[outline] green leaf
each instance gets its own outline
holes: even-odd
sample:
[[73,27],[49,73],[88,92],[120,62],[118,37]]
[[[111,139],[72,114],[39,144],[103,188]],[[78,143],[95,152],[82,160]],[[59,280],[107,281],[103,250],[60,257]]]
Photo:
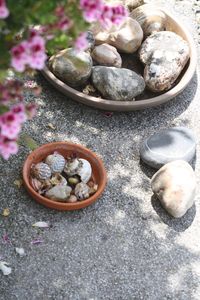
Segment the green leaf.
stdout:
[[38,146],[38,145],[35,140],[28,135],[26,134],[22,134],[18,142],[20,145],[28,147],[30,150],[34,150],[39,147]]
[[7,106],[1,105],[0,106],[0,115],[5,113],[9,111],[9,108]]

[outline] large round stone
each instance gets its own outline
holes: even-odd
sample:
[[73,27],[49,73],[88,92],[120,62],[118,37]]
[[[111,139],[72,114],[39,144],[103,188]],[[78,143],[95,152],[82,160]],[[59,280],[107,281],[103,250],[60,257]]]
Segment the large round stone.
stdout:
[[110,28],[106,29],[101,26],[97,25],[99,24],[93,26],[92,29],[93,32],[95,37],[95,41],[96,45],[99,45],[103,43],[107,43],[115,47],[116,47],[119,52],[128,53],[132,53],[136,52],[141,45],[143,38],[143,32],[141,27],[139,23],[135,20],[129,17],[127,17],[124,22],[121,23],[120,26],[113,26]]
[[141,158],[145,163],[154,168],[158,169],[167,163],[176,160],[184,160],[190,163],[193,159],[195,155],[196,149],[196,143],[195,138],[193,134],[190,129],[183,127],[175,127],[160,132],[153,135],[146,139],[142,144],[140,148],[140,154]]
[[144,79],[133,71],[127,69],[121,68],[98,66],[94,66],[92,73],[92,80],[95,87],[102,95],[104,98],[112,100],[121,101],[129,101],[134,100],[135,97],[140,94],[144,91],[145,87]]
[[152,190],[157,197],[160,201],[163,207],[167,210],[169,214],[176,218],[182,217],[193,204],[195,199],[196,185],[196,179],[195,174],[191,166],[186,162],[181,160],[177,160],[169,163],[163,166],[160,170],[156,172],[152,178],[151,183]]
[[127,17],[124,23],[122,23],[120,27],[115,31],[111,32],[109,36],[109,44],[113,45],[115,47],[120,51],[126,53],[133,53],[137,51],[141,44],[143,39],[143,32],[141,27],[139,23],[135,20],[131,18]]
[[140,49],[139,53],[141,61],[146,65],[144,71],[144,77],[147,87],[151,90],[155,92],[159,92],[166,91],[173,87],[176,80],[185,66],[189,58],[189,47],[187,42],[174,32],[166,31],[162,31],[153,34],[146,39],[143,43]]
[[92,59],[90,55],[88,53],[80,51],[76,51],[75,49],[70,48],[61,51],[55,55],[50,58],[49,63],[49,67],[55,76],[67,84],[73,87],[76,87],[84,85],[87,81],[91,74],[92,68]]

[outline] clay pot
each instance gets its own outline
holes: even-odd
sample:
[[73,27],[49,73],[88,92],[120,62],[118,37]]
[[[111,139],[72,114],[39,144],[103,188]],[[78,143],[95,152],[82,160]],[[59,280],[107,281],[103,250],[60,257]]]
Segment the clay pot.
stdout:
[[[52,143],[46,144],[38,148],[29,154],[24,164],[23,169],[23,177],[24,185],[28,192],[36,201],[45,206],[51,208],[59,210],[77,210],[89,206],[99,198],[103,192],[105,188],[107,180],[106,170],[105,169],[103,163],[99,157],[94,153],[90,150],[80,145],[75,144],[68,142],[56,142]],[[89,161],[92,167],[92,179],[98,186],[97,192],[87,199],[83,201],[78,201],[74,203],[68,203],[58,202],[47,198],[39,194],[35,191],[31,185],[30,180],[30,173],[32,164],[35,164],[42,161],[49,155],[56,151],[62,155],[66,158],[70,156],[73,152],[79,157],[85,159]]]

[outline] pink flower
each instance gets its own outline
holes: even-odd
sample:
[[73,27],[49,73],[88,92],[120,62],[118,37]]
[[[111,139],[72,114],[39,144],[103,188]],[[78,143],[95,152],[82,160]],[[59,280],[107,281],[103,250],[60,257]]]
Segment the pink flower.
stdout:
[[111,22],[114,24],[118,25],[124,21],[125,17],[129,16],[128,15],[128,12],[124,6],[123,5],[120,5],[112,7],[112,10],[113,14],[111,18]]
[[80,0],[80,7],[83,11],[83,15],[86,21],[90,23],[93,22],[97,21],[100,18],[102,10],[104,6],[102,0]]
[[47,60],[47,56],[45,53],[45,42],[43,38],[39,36],[35,36],[29,41],[28,46],[28,55],[29,53],[28,59],[28,63],[31,68],[40,70],[43,69],[45,62],[46,58]]
[[128,15],[128,13],[125,7],[122,5],[113,6],[105,5],[100,18],[99,20],[101,24],[105,27],[112,26],[112,24],[118,25],[124,21],[125,17],[129,16]]
[[80,0],[80,7],[83,11],[83,15],[85,19],[87,22],[91,22],[100,21],[100,23],[104,26],[112,26],[110,25],[115,24],[119,25],[124,19],[128,14],[128,13],[124,6],[123,5],[111,6],[103,4],[103,0]]
[[25,111],[25,107],[23,103],[20,103],[12,107],[11,111],[15,114],[15,116],[20,124],[24,123],[27,119],[27,117]]
[[0,19],[4,19],[8,17],[9,15],[9,11],[6,5],[6,4],[5,0],[0,0]]
[[11,139],[16,139],[20,131],[21,127],[21,122],[19,122],[18,116],[14,113],[11,111],[5,113],[0,116],[0,123],[1,135],[7,138],[13,140]]
[[25,69],[25,67],[28,62],[28,58],[27,51],[28,45],[27,41],[23,41],[18,45],[12,48],[11,51],[12,57],[11,61],[11,65],[15,70],[19,72],[23,72]]
[[6,138],[0,135],[0,154],[4,159],[8,160],[10,156],[17,153],[18,151],[18,146],[16,142],[17,141],[13,141]]
[[75,42],[75,46],[76,50],[81,51],[83,51],[87,49],[88,47],[87,33],[85,32],[84,32],[80,34],[78,38],[77,38]]
[[11,49],[12,58],[11,61],[11,66],[16,70],[22,73],[25,69],[27,65],[28,66],[34,69],[39,69],[39,70],[43,69],[47,56],[45,52],[45,43],[44,39],[40,36],[38,35],[36,31],[32,30],[30,34],[30,37],[28,41],[24,41],[19,44]]
[[58,17],[63,17],[65,12],[65,7],[61,5],[60,5],[56,7],[55,11],[55,15]]
[[31,104],[27,104],[26,107],[26,112],[28,116],[30,119],[34,117],[36,114],[37,109],[37,105],[34,103],[29,103]]
[[19,100],[20,102],[23,98],[23,83],[17,80],[9,80],[1,84],[0,82],[0,102],[5,103],[3,104],[8,104],[8,102]]
[[0,84],[0,101],[3,103],[5,103],[9,101],[10,97],[9,97],[10,95],[9,90],[2,84]]
[[112,7],[108,5],[104,5],[101,15],[99,19],[99,21],[102,25],[104,27],[108,27],[112,26],[112,22],[113,12]]
[[72,23],[69,18],[68,18],[64,16],[65,17],[60,18],[62,19],[57,23],[57,26],[60,30],[65,31],[69,29],[71,27]]

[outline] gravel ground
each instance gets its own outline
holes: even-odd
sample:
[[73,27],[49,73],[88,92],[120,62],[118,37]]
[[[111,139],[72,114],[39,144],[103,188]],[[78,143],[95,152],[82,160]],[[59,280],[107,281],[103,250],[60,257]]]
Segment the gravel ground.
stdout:
[[[44,208],[35,202],[28,196],[23,187],[17,188],[13,181],[20,178],[22,164],[28,153],[28,149],[22,145],[18,155],[7,162],[0,161],[0,211],[7,207],[11,210],[8,218],[0,216],[0,235],[8,234],[11,243],[0,242],[0,256],[12,266],[12,273],[8,276],[0,275],[0,299],[5,300],[61,300],[98,300],[103,299],[122,300],[131,299],[159,300],[172,299],[181,300],[200,299],[200,194],[198,189],[195,204],[183,218],[176,220],[169,217],[152,195],[149,182],[153,172],[140,162],[138,149],[141,141],[150,134],[170,126],[180,125],[187,126],[193,130],[197,138],[197,148],[196,173],[199,184],[200,166],[199,156],[200,152],[200,115],[199,108],[200,92],[198,84],[199,76],[198,71],[189,85],[183,93],[171,102],[160,107],[138,112],[126,113],[115,113],[109,118],[101,112],[72,101],[55,90],[39,75],[35,80],[44,87],[41,96],[36,99],[31,95],[27,95],[27,101],[35,99],[40,106],[38,116],[24,126],[24,132],[30,135],[39,145],[50,141],[68,140],[85,145],[97,153],[103,159],[108,172],[109,181],[103,197],[92,206],[78,212],[59,212]],[[167,6],[182,18],[198,42],[198,32],[196,22],[198,18],[198,1],[175,1],[169,0]],[[52,225],[50,229],[36,230],[31,225],[38,221],[49,221]],[[15,253],[14,247],[24,247],[26,254],[22,259]],[[39,245],[31,245],[31,241],[36,238],[41,238],[44,242]],[[48,123],[55,125],[57,130],[49,128]],[[151,1],[163,3],[166,1]]]

